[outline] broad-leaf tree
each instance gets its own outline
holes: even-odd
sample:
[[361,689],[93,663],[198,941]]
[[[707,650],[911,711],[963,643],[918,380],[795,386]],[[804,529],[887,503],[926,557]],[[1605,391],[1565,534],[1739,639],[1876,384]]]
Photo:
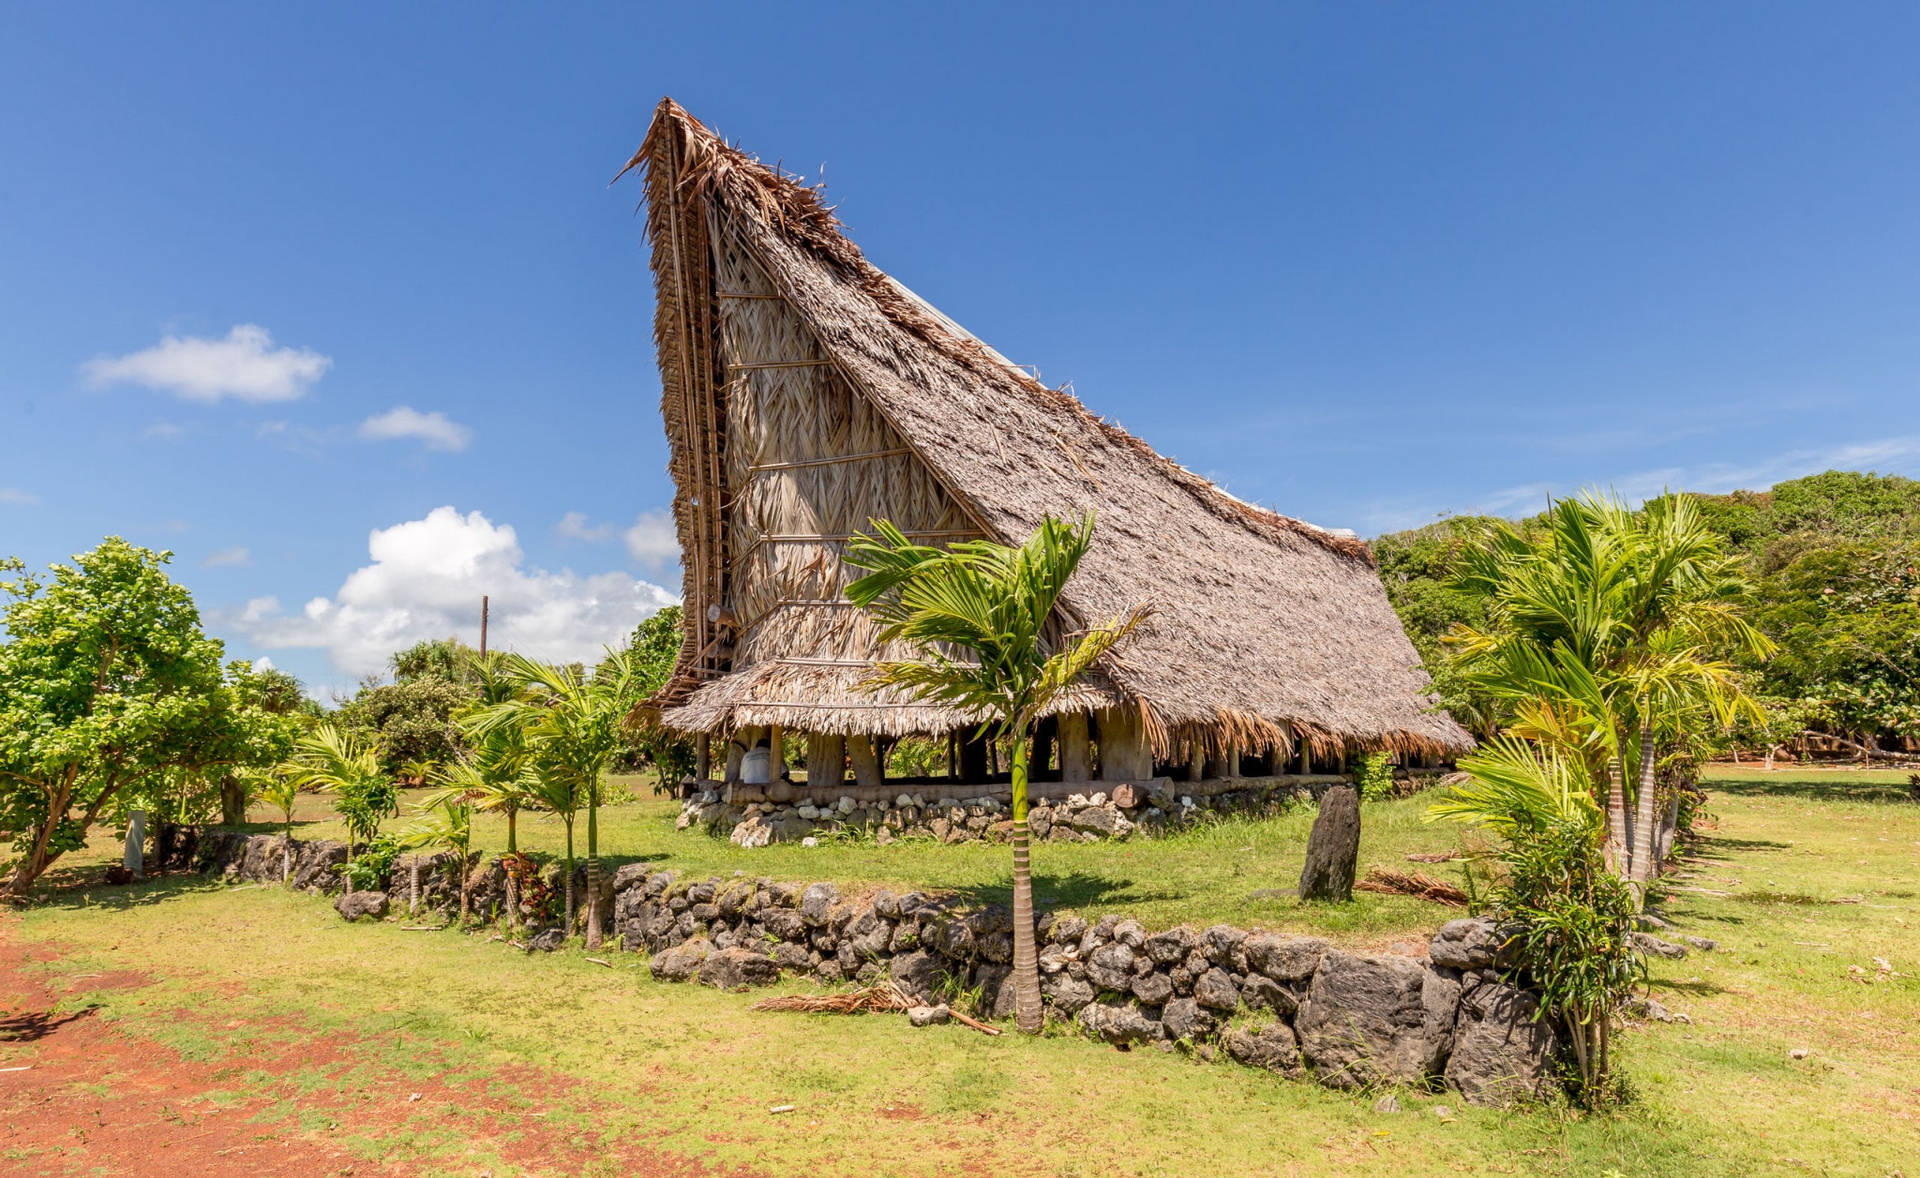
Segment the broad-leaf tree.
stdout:
[[914,544],[891,522],[873,521],[874,536],[858,535],[848,544],[847,562],[870,572],[848,587],[848,597],[882,622],[881,641],[906,643],[920,653],[921,660],[883,663],[867,681],[875,689],[892,687],[979,718],[984,734],[1010,742],[1012,772],[1014,973],[1017,1021],[1021,1030],[1037,1034],[1042,1024],[1029,859],[1028,785],[1031,739],[1036,723],[1097,660],[1124,642],[1152,611],[1145,604],[1084,632],[1066,634],[1055,644],[1046,637],[1060,596],[1090,546],[1095,522],[1091,514],[1074,523],[1047,516],[1025,543],[1015,548],[989,541],[966,541],[945,550]]
[[164,572],[171,557],[111,537],[69,564],[55,564],[46,579],[25,572],[19,560],[0,561],[6,642],[0,644],[0,829],[15,833],[5,892],[17,901],[62,854],[83,846],[90,826],[121,801],[175,773],[202,780],[228,766],[271,764],[283,749],[275,734],[260,731],[261,714],[223,672],[220,641],[204,635],[191,595]]

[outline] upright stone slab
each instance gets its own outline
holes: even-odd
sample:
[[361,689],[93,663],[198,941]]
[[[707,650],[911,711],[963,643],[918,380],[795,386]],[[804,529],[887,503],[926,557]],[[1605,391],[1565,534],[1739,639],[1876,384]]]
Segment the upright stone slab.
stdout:
[[135,880],[144,878],[145,811],[136,809],[130,812],[124,849],[123,862],[124,867]]
[[1327,790],[1321,800],[1317,816],[1311,829],[1298,893],[1301,900],[1321,900],[1348,901],[1352,897],[1360,835],[1360,814],[1358,793],[1351,786],[1336,786]]

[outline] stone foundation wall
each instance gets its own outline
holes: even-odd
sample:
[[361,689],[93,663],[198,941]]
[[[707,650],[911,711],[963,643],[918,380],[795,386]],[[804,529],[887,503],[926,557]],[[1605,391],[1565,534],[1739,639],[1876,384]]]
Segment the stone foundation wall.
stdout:
[[[892,793],[868,788],[744,787],[712,784],[684,800],[678,828],[702,827],[745,848],[855,835],[871,837],[881,846],[901,838],[925,838],[947,843],[979,840],[1006,841],[1012,828],[1008,786],[946,784],[898,786]],[[1232,778],[1183,783],[1163,778],[1137,783],[1037,783],[1030,793],[1029,828],[1032,838],[1054,842],[1095,841],[1159,834],[1215,815],[1268,816],[1296,803],[1315,801],[1330,785],[1351,783],[1348,777],[1333,775]],[[1432,774],[1401,775],[1400,789],[1414,790],[1432,779]]]
[[[1322,940],[1221,926],[1151,931],[1137,921],[1110,914],[1095,921],[1047,912],[1036,921],[1043,995],[1051,1014],[1108,1043],[1231,1058],[1239,1063],[1343,1089],[1391,1083],[1453,1089],[1474,1104],[1500,1104],[1548,1096],[1556,1087],[1556,1040],[1548,1024],[1535,1019],[1537,996],[1500,980],[1497,948],[1508,939],[1483,918],[1451,921],[1430,941],[1428,959],[1348,953]],[[849,898],[827,883],[798,884],[746,877],[691,879],[637,862],[611,872],[600,898],[621,948],[651,954],[650,971],[661,981],[697,981],[731,991],[801,974],[826,984],[890,980],[920,1003],[975,996],[982,1014],[1000,1019],[1013,1013],[1011,910],[954,896],[880,891]],[[237,880],[279,883],[286,858],[279,836],[215,833],[199,841],[199,866]],[[320,891],[338,890],[342,844],[317,842],[293,845],[294,884]],[[420,857],[423,903],[450,909],[457,893],[457,863],[445,854]],[[476,859],[468,876],[478,914],[497,904],[500,868]],[[411,890],[411,862],[401,861],[386,898],[403,911]],[[558,947],[558,929],[528,937],[529,949]],[[354,906],[350,915],[377,914],[378,907]]]

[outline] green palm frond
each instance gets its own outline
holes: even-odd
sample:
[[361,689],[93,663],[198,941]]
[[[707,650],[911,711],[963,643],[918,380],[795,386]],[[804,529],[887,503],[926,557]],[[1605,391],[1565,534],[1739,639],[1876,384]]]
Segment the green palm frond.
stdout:
[[1593,799],[1594,783],[1584,761],[1549,745],[1538,745],[1516,736],[1500,736],[1459,761],[1460,778],[1426,810],[1428,819],[1445,819],[1485,826],[1510,839],[1565,823],[1578,823],[1598,831],[1601,817]]

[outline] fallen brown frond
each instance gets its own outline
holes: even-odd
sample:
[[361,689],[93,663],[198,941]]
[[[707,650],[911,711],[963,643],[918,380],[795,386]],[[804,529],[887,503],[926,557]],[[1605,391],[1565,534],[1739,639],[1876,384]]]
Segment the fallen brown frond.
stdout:
[[1466,907],[1469,901],[1467,894],[1453,885],[1418,872],[1404,873],[1376,866],[1370,868],[1365,878],[1355,885],[1358,890],[1387,894],[1398,894],[1456,907]]
[[1453,850],[1441,852],[1412,852],[1405,855],[1406,861],[1428,863],[1439,863],[1451,861],[1460,857],[1460,852]]
[[755,1004],[751,1009],[763,1011],[846,1014],[898,1012],[904,1011],[915,1005],[893,982],[887,981],[874,985],[837,993],[786,995],[767,998]]

